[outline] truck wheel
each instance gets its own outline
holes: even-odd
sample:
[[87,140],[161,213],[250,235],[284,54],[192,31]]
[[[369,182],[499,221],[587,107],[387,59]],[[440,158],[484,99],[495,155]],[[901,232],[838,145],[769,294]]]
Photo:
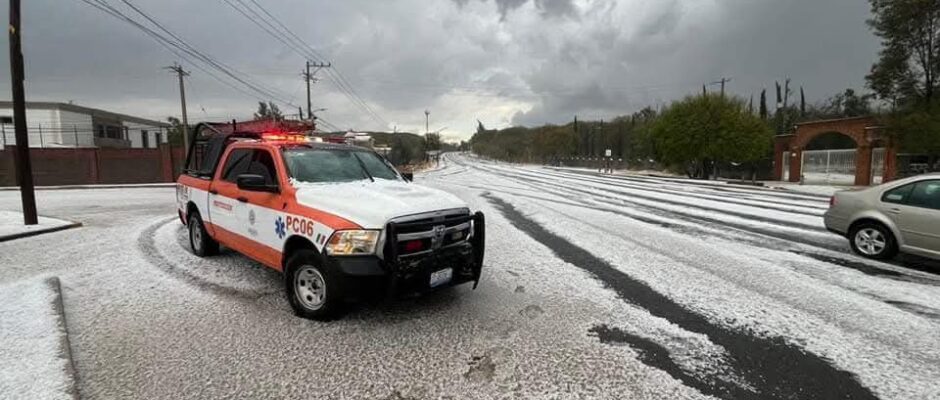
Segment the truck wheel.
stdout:
[[892,233],[883,225],[876,223],[862,223],[852,228],[849,234],[849,239],[852,250],[863,257],[880,260],[885,260],[893,258],[898,252],[897,243]]
[[325,321],[334,319],[341,314],[343,297],[342,290],[336,275],[321,263],[317,253],[311,250],[303,249],[296,252],[288,259],[285,280],[287,298],[296,315],[304,318]]
[[208,235],[203,222],[198,212],[194,212],[190,215],[188,224],[189,234],[189,240],[192,251],[196,256],[205,257],[218,254],[219,250],[219,244]]

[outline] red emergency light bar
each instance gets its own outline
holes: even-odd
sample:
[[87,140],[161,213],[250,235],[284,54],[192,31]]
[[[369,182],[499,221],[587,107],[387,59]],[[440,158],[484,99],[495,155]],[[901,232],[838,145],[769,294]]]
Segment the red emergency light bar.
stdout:
[[280,132],[265,132],[261,134],[261,139],[265,141],[279,141],[303,143],[311,141],[305,134],[296,133]]

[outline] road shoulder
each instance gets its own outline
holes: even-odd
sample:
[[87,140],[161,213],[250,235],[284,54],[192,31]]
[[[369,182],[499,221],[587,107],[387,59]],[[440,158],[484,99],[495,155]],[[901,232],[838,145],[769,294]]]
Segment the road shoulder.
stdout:
[[55,277],[42,277],[14,283],[0,287],[0,344],[0,392],[15,398],[54,399],[78,399],[76,376],[72,361],[59,279]]

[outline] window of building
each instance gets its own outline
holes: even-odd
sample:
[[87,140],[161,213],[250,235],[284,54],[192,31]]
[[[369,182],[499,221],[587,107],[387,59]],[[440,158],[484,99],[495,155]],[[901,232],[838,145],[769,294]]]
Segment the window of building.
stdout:
[[146,130],[142,130],[141,132],[142,148],[150,148],[149,138],[149,132]]

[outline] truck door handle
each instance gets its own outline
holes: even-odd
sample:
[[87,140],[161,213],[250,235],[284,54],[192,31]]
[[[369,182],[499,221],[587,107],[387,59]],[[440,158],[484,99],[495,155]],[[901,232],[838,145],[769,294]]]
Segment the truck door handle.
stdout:
[[211,189],[210,191],[209,189],[209,193],[213,195],[217,195],[218,193],[219,192],[215,189]]
[[248,199],[245,197],[239,197],[236,199],[240,202],[244,203],[248,203]]
[[897,208],[891,208],[887,210],[889,211],[888,212],[892,214],[901,214],[901,210]]

